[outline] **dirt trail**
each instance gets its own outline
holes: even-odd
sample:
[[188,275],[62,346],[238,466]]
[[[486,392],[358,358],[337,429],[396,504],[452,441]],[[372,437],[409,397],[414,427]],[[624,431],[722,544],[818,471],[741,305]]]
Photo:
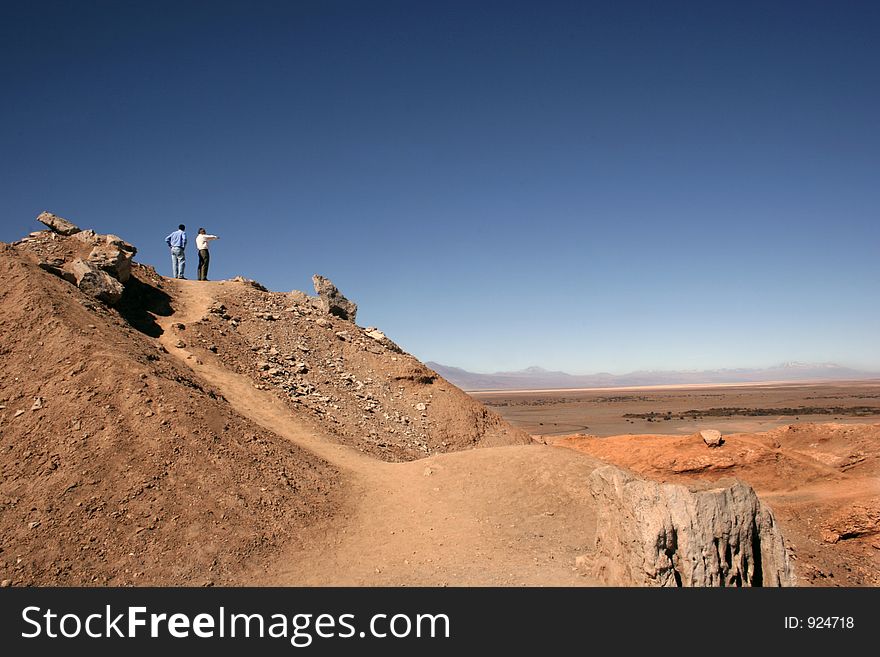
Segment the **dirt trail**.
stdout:
[[186,334],[171,327],[177,322],[188,323],[199,320],[224,287],[238,285],[231,282],[169,281],[176,300],[174,315],[159,319],[165,334],[159,339],[168,351],[220,392],[239,414],[327,460],[343,472],[348,499],[341,514],[309,538],[309,549],[284,552],[276,563],[255,564],[244,585],[560,585],[595,585],[575,568],[575,558],[590,551],[596,529],[593,502],[585,492],[586,479],[599,462],[570,450],[538,445],[486,448],[446,454],[404,463],[386,463],[334,442],[298,421],[273,393],[257,389],[249,379],[225,368],[218,359],[193,354],[175,345]]

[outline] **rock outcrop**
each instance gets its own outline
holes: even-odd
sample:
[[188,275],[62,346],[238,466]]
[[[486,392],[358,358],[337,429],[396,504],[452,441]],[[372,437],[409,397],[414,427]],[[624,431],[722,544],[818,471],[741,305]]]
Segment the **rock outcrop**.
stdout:
[[92,297],[109,305],[113,305],[121,299],[124,289],[122,284],[105,272],[80,259],[77,259],[67,265],[67,270],[72,273],[80,290]]
[[83,230],[63,218],[48,212],[43,212],[36,219],[50,229],[35,232],[16,242],[32,254],[41,268],[75,285],[86,294],[109,305],[114,305],[121,299],[125,284],[131,276],[132,259],[137,252],[136,248],[116,235],[102,235],[92,230]]
[[760,501],[751,487],[737,480],[722,480],[701,488],[647,481],[612,465],[594,470],[588,482],[590,493],[597,500],[599,512],[594,553],[581,559],[582,564],[604,584],[614,586],[708,587],[747,586],[792,586],[796,580],[780,534],[771,510]]
[[71,222],[63,218],[48,212],[44,211],[37,217],[37,221],[44,224],[54,232],[63,236],[71,236],[82,231],[81,229]]
[[330,280],[322,276],[315,274],[312,279],[315,290],[319,297],[319,303],[322,310],[327,313],[348,321],[355,322],[357,309],[357,305],[345,297]]
[[131,272],[131,262],[137,251],[135,247],[113,234],[95,236],[97,242],[88,257],[88,262],[95,267],[106,272],[122,283],[128,282]]
[[43,212],[36,219],[51,229],[33,233],[19,242],[37,257],[40,267],[79,287],[86,294],[109,305],[115,304],[121,299],[125,284],[131,276],[132,261],[137,249],[131,244],[112,234],[99,234],[92,230],[82,230],[69,221],[48,212]]

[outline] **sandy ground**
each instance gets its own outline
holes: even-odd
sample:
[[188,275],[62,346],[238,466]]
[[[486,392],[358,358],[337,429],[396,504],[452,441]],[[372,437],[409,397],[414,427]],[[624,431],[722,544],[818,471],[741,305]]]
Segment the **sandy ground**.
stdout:
[[217,360],[176,347],[177,338],[171,324],[193,322],[203,315],[225,284],[208,282],[172,281],[177,311],[161,321],[166,331],[160,339],[168,350],[224,396],[238,413],[324,459],[340,471],[350,494],[342,512],[312,533],[304,550],[296,546],[271,563],[255,564],[243,579],[252,585],[592,585],[574,566],[576,557],[589,551],[594,539],[595,517],[593,505],[583,494],[583,483],[599,462],[575,452],[542,445],[495,447],[445,454],[406,463],[386,463],[335,442],[296,420],[282,402],[269,391],[257,389],[251,379],[227,369]]

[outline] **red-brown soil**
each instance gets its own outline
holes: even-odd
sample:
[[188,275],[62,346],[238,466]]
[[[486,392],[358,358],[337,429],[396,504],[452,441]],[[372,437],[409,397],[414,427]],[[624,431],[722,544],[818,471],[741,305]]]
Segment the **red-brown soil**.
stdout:
[[753,485],[778,515],[803,584],[877,584],[877,427],[796,427],[761,436],[732,436],[715,452],[690,439],[664,436],[566,439],[561,443],[576,450],[529,443],[530,437],[459,391],[381,335],[320,312],[306,294],[269,293],[246,281],[205,282],[165,280],[148,267],[136,265],[121,302],[110,309],[36,264],[66,257],[65,241],[44,230],[22,244],[0,246],[0,506],[0,579],[4,585],[593,585],[577,566],[577,558],[593,550],[597,511],[584,483],[603,458],[660,479],[737,475]]
[[880,424],[824,424],[802,423],[754,434],[742,433],[725,435],[723,446],[709,449],[699,436],[627,435],[609,437],[577,436],[549,439],[554,443],[630,469],[652,479],[670,482],[733,476],[750,484],[775,513],[794,557],[801,585],[880,586]]
[[[111,310],[37,266],[57,240],[40,235],[28,243],[0,249],[2,357],[0,413],[0,578],[4,585],[204,585],[208,584],[329,585],[579,585],[592,583],[574,564],[594,541],[595,512],[581,485],[599,462],[567,450],[531,444],[527,435],[514,429],[391,344],[364,337],[360,328],[303,312],[315,326],[257,317],[286,296],[263,292],[244,282],[165,281],[148,267],[136,266],[122,302]],[[291,339],[307,345],[307,376],[297,383],[314,387],[317,396],[296,402],[280,382],[262,377],[268,370],[251,368],[251,353],[285,363]],[[236,328],[208,311],[220,299],[235,311],[257,301],[267,307],[240,318]],[[374,412],[354,393],[370,395]],[[277,334],[253,328],[272,322]]]
[[336,467],[233,412],[216,391],[126,322],[123,315],[87,298],[67,282],[45,272],[7,246],[0,246],[0,345],[0,528],[0,578],[16,585],[56,585],[201,584],[235,582],[243,563],[262,559],[282,545],[301,544],[310,527],[335,514],[346,491]]

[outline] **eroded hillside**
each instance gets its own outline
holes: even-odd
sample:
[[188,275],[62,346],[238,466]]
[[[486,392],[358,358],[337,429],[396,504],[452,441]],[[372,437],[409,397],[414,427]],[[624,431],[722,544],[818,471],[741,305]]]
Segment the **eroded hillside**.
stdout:
[[[264,558],[280,545],[302,540],[311,525],[336,513],[342,493],[338,471],[328,463],[233,412],[216,393],[162,350],[154,339],[133,328],[122,313],[88,297],[66,281],[39,268],[27,252],[4,245],[0,249],[0,468],[0,578],[19,585],[221,584],[235,581],[247,561]],[[156,275],[149,270],[135,265],[133,275],[142,284]]]

